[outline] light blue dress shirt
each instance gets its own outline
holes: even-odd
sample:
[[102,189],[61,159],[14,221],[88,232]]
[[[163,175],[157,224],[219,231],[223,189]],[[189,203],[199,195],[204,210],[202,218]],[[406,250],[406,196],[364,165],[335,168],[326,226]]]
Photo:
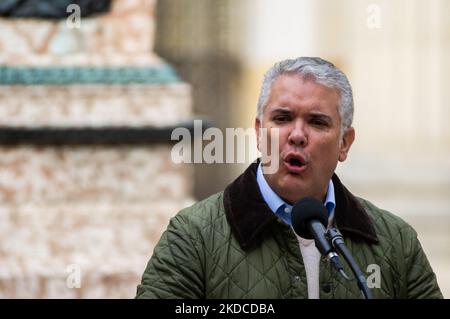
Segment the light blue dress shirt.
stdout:
[[[263,174],[262,169],[261,163],[259,163],[257,171],[257,182],[262,195],[265,201],[271,210],[282,220],[287,224],[291,226],[291,214],[292,206],[279,197],[279,195],[274,192],[267,182]],[[330,179],[328,186],[326,197],[324,203],[329,215],[329,220],[333,217],[335,205],[335,200],[334,185]]]

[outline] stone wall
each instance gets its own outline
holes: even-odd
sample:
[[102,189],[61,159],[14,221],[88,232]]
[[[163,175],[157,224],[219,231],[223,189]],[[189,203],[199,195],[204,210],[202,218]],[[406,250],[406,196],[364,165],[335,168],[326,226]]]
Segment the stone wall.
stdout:
[[4,85],[0,91],[0,125],[14,127],[26,126],[43,127],[78,127],[129,126],[139,127],[148,126],[162,127],[174,124],[190,116],[190,87],[182,82],[166,84],[144,85],[140,84],[107,86],[103,85],[72,85],[68,86],[54,85],[35,85],[31,86],[17,85]]
[[[188,167],[174,164],[171,160],[170,129],[186,123],[191,113],[190,86],[181,81],[173,69],[153,52],[154,12],[155,0],[114,0],[110,12],[93,18],[83,18],[79,29],[68,29],[66,22],[34,19],[0,19],[0,135],[0,210],[0,298],[132,298],[156,242],[175,213],[192,202],[192,170]],[[128,129],[134,131],[131,140],[122,137]],[[112,134],[103,137],[105,127]]]
[[[155,243],[173,215],[191,202],[187,196],[191,191],[189,171],[170,162],[170,151],[166,146],[116,147],[36,147],[25,146],[11,148],[1,147],[0,172],[0,232],[2,238],[0,253],[0,297],[37,298],[72,297],[95,298],[129,298],[133,296],[138,282]],[[66,285],[72,264],[80,268],[81,289],[71,289]]]
[[[32,62],[37,62],[50,65],[58,64],[62,61],[71,64],[78,63],[80,59],[84,62],[97,60],[98,64],[105,64],[110,60],[122,64],[124,60],[129,59],[130,54],[137,55],[147,63],[158,57],[153,53],[154,33],[155,28],[154,21],[156,0],[115,0],[112,4],[111,11],[98,17],[88,18],[82,18],[80,28],[69,28],[66,20],[57,21],[38,19],[0,19],[0,51],[2,55],[0,63],[25,64]],[[79,55],[78,59],[74,59],[73,55]],[[66,14],[70,19],[70,13]]]

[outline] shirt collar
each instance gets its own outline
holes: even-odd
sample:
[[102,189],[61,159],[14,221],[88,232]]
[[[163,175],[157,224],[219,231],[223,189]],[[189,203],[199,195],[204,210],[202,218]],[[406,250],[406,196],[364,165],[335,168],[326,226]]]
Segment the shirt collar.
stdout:
[[[263,174],[261,162],[260,162],[257,169],[257,182],[263,198],[273,213],[274,213],[289,225],[291,224],[290,217],[290,213],[292,206],[284,201],[278,194],[274,192],[267,182]],[[334,185],[330,179],[328,186],[326,197],[324,203],[329,215],[329,218],[332,218],[336,204],[335,203],[335,198]]]
[[334,209],[336,205],[335,199],[335,195],[334,186],[332,181],[331,178],[328,185],[327,194],[324,203],[324,205],[326,208],[328,212],[329,216],[330,219],[334,213]]
[[262,169],[261,162],[258,166],[257,171],[257,182],[259,186],[262,195],[265,201],[274,214],[280,207],[284,205],[288,205],[284,200],[279,197],[279,195],[274,192],[267,182],[263,174]]

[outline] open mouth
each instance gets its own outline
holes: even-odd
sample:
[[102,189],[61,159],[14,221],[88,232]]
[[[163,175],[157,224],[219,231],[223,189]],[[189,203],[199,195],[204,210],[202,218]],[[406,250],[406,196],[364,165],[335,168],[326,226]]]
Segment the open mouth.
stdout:
[[288,155],[284,162],[289,172],[297,174],[303,172],[306,168],[307,164],[303,157],[299,155],[295,154],[291,154],[289,155]]
[[299,159],[295,158],[291,158],[289,161],[289,164],[292,166],[296,167],[300,167],[304,166],[304,162],[303,164]]

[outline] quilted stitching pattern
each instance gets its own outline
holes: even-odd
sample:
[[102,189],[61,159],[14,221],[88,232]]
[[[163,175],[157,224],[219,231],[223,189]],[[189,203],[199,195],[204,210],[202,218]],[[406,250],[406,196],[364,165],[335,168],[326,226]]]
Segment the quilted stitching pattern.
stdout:
[[[222,193],[218,193],[203,201],[183,210],[173,219],[156,247],[142,279],[142,284],[138,286],[137,297],[164,298],[307,298],[307,290],[304,268],[295,236],[289,228],[277,223],[271,225],[270,231],[258,247],[246,252],[242,249],[232,233],[227,221],[223,204]],[[373,220],[380,242],[370,246],[364,243],[345,239],[347,245],[364,273],[370,264],[379,264],[381,272],[381,286],[372,290],[376,298],[419,298],[442,297],[431,269],[412,228],[399,218],[386,211],[382,211],[361,198],[361,202]],[[336,273],[325,260],[321,260],[320,283],[331,283],[331,293],[321,292],[321,298],[363,298],[355,282],[347,282]],[[346,273],[352,274],[347,266]]]

